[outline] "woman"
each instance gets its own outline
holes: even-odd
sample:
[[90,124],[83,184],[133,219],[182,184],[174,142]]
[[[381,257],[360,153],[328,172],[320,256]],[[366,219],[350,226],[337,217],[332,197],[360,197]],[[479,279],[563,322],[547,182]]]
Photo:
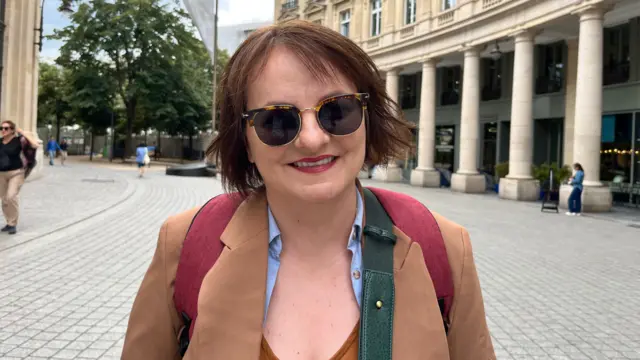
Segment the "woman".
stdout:
[[[365,164],[377,166],[404,155],[410,143],[410,125],[399,116],[398,105],[390,101],[374,62],[354,42],[324,27],[307,22],[295,21],[264,28],[251,34],[231,58],[220,81],[220,131],[207,153],[217,158],[225,186],[246,196],[222,235],[226,247],[201,284],[198,297],[198,316],[185,359],[357,359],[359,343],[357,339],[363,285],[359,270],[366,239],[361,233],[363,222],[362,189],[356,177]],[[486,323],[481,291],[465,229],[437,215],[435,216],[444,238],[456,288],[447,338],[430,278],[418,245],[393,255],[396,304],[393,325],[393,360],[496,359]],[[121,359],[179,359],[177,339],[183,323],[173,300],[175,279],[182,243],[197,209],[171,218],[163,225],[156,252],[133,306]],[[396,248],[410,244],[408,237],[395,229]],[[210,224],[223,220],[211,217]]]
[[6,226],[1,229],[2,232],[7,232],[12,235],[17,233],[17,225],[19,217],[19,199],[18,195],[25,178],[25,167],[22,156],[23,142],[20,137],[23,136],[29,146],[35,149],[38,147],[37,141],[29,135],[24,133],[11,121],[7,121],[2,122],[1,127],[2,141],[0,144],[0,196],[2,196],[2,209],[6,222]]
[[566,214],[570,216],[581,216],[581,198],[583,187],[584,172],[583,167],[578,163],[573,164],[574,174],[569,180],[569,184],[573,186],[573,188],[568,200],[568,208],[569,210]]
[[139,174],[139,178],[143,178],[145,171],[146,160],[148,157],[148,150],[147,146],[143,143],[139,144],[136,150],[136,161],[138,168]]

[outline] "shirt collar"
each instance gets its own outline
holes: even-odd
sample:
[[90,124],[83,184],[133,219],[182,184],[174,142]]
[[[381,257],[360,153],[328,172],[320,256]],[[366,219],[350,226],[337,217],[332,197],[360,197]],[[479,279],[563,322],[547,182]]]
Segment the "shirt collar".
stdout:
[[[352,242],[360,242],[361,236],[362,224],[364,215],[364,211],[363,200],[358,188],[356,192],[357,196],[357,203],[356,214],[347,246],[351,245]],[[270,247],[274,241],[279,240],[281,233],[279,228],[271,211],[270,206],[268,206],[269,239]]]

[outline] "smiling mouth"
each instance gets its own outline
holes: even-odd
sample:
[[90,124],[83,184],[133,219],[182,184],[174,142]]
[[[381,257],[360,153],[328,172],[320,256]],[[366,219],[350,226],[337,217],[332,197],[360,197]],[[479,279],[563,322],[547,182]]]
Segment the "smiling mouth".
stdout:
[[302,168],[315,167],[325,165],[330,163],[334,161],[337,157],[333,156],[329,157],[327,157],[317,161],[311,162],[295,162],[291,164],[289,165],[291,165],[298,168]]

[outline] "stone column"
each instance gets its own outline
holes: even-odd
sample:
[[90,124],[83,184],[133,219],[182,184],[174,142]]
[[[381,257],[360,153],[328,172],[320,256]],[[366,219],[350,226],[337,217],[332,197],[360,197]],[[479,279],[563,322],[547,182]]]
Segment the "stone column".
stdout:
[[[377,166],[374,172],[374,179],[387,182],[400,182],[402,179],[402,169],[397,165],[396,160],[392,160],[385,167]],[[386,72],[386,90],[393,104],[388,104],[396,109],[394,110],[400,111],[398,103],[399,93],[399,78],[398,69],[391,69]]]
[[[14,121],[23,131],[32,133],[37,139],[37,100],[38,56],[37,47],[33,45],[37,41],[39,22],[39,2],[35,0],[7,0],[6,5],[5,22],[6,26],[5,31],[4,67],[3,71],[0,119]],[[40,146],[37,155],[38,164],[30,176],[29,180],[35,179],[40,171],[42,162],[42,146]]]
[[515,51],[511,119],[511,129],[509,153],[509,172],[506,178],[500,179],[499,194],[500,198],[515,200],[532,201],[538,199],[539,183],[532,176],[533,142],[533,89],[534,35],[528,31],[522,31],[515,35]]
[[565,107],[564,130],[563,159],[563,164],[571,166],[573,159],[574,133],[576,90],[578,55],[578,39],[567,39],[567,64],[565,74]]
[[440,183],[440,173],[434,168],[435,138],[436,100],[436,60],[432,59],[428,59],[422,65],[422,77],[418,134],[419,138],[418,149],[418,167],[411,172],[411,184],[415,186],[430,187],[439,187]]
[[461,110],[460,141],[460,154],[458,171],[452,175],[451,182],[451,190],[456,191],[470,193],[484,193],[486,187],[484,175],[478,173],[479,123],[480,85],[480,60],[478,48],[467,48],[464,53],[463,88]]
[[[589,212],[610,211],[612,204],[611,191],[600,182],[600,157],[602,122],[603,52],[603,10],[595,6],[590,6],[579,13],[580,19],[576,89],[574,129],[573,161],[581,164],[585,170],[584,187],[582,195],[583,211]],[[561,191],[561,205],[566,205],[566,201],[571,190],[571,186],[562,186]]]

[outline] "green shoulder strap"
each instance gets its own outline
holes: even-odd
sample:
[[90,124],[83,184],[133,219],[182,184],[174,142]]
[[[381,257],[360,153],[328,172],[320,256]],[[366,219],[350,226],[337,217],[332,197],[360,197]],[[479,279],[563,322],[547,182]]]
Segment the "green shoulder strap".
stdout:
[[363,249],[363,298],[361,302],[361,315],[359,339],[359,360],[391,360],[392,354],[393,321],[394,305],[393,250],[397,238],[393,233],[393,223],[373,192],[364,187],[365,216],[366,222],[363,233],[367,237]]

